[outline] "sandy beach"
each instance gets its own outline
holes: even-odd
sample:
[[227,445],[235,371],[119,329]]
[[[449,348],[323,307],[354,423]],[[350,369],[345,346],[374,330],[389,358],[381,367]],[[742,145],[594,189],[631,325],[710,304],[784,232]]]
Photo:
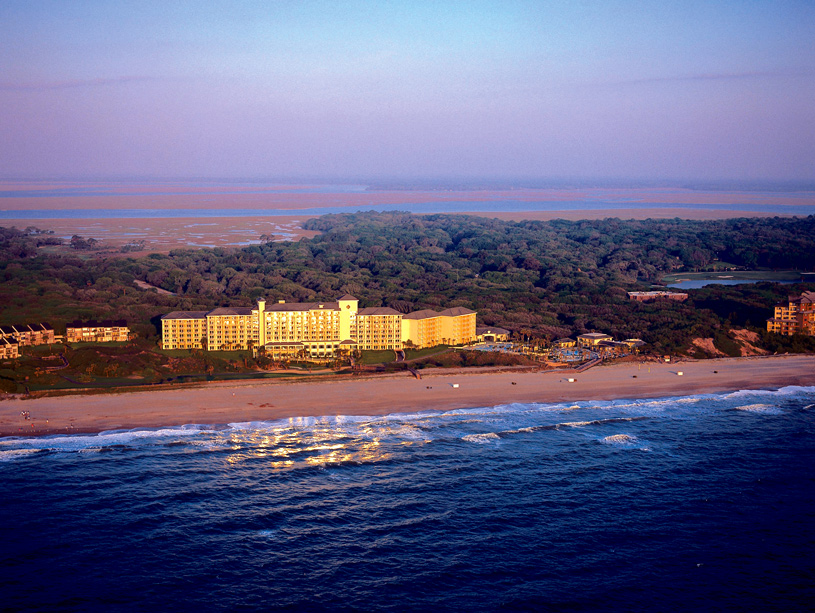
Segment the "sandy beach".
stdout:
[[815,386],[815,355],[790,355],[767,357],[735,358],[674,363],[629,363],[599,366],[584,372],[465,372],[440,369],[423,372],[421,381],[405,374],[327,380],[242,382],[219,382],[184,388],[140,391],[120,394],[80,395],[33,399],[11,399],[0,402],[0,436],[90,433],[114,429],[151,428],[189,424],[220,424],[325,415],[380,415],[401,412],[434,411],[501,405],[516,402],[556,403],[627,398],[649,398],[755,389],[775,389],[790,385]]

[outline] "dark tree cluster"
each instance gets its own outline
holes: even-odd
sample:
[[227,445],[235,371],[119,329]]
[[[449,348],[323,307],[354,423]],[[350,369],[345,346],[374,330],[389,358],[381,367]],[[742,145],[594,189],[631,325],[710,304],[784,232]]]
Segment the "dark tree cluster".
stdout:
[[[815,270],[815,218],[764,218],[702,221],[674,220],[511,221],[459,215],[422,216],[393,212],[328,215],[307,221],[306,228],[321,234],[296,242],[268,242],[240,249],[190,249],[136,258],[107,258],[42,251],[42,233],[0,228],[0,313],[2,321],[42,319],[58,324],[78,318],[127,318],[143,336],[156,336],[158,316],[173,309],[189,310],[249,304],[259,298],[305,301],[328,300],[349,292],[359,298],[362,306],[391,306],[403,312],[424,308],[462,306],[476,310],[481,324],[502,326],[524,336],[548,339],[590,331],[602,331],[618,337],[641,337],[661,352],[685,348],[692,338],[720,336],[732,326],[761,328],[776,302],[805,288],[767,284],[726,288],[715,286],[692,292],[688,302],[632,303],[625,292],[649,287],[670,272],[699,270],[721,261],[743,268]],[[141,280],[175,294],[170,296],[135,288],[133,280]],[[793,341],[764,339],[779,351]]]

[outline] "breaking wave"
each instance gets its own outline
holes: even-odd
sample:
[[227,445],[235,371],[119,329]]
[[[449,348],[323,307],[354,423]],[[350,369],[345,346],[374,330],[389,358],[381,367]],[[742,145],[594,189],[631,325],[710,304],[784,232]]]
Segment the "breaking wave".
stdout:
[[800,409],[806,402],[810,407],[815,396],[815,387],[786,387],[776,391],[764,390],[635,400],[589,401],[581,403],[549,403],[511,404],[444,411],[429,411],[379,416],[349,415],[289,418],[270,421],[247,421],[216,425],[194,424],[171,428],[111,431],[90,435],[61,435],[42,437],[9,437],[0,439],[0,461],[20,460],[47,456],[52,453],[92,453],[116,450],[124,452],[141,447],[183,446],[196,453],[229,454],[229,461],[241,461],[257,457],[275,458],[274,468],[380,461],[391,458],[394,445],[413,447],[445,442],[488,444],[503,439],[522,441],[529,437],[548,437],[583,432],[607,444],[633,446],[637,444],[637,433],[624,434],[607,430],[618,424],[645,429],[653,420],[693,420],[734,411],[768,415],[780,415],[791,402]]

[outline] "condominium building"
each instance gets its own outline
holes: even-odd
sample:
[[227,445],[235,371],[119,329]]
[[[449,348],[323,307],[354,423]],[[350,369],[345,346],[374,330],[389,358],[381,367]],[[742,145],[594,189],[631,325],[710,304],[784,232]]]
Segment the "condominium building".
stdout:
[[15,359],[19,357],[19,346],[16,340],[10,338],[0,337],[0,359]]
[[767,320],[767,331],[785,335],[790,335],[798,333],[808,335],[815,335],[815,292],[805,292],[797,297],[789,297],[788,302],[776,305],[774,309],[774,317]]
[[97,321],[92,320],[88,321],[74,321],[66,325],[66,341],[70,343],[73,342],[108,342],[125,341],[129,340],[130,332],[129,328],[124,320],[109,320]]
[[47,344],[53,344],[55,340],[53,327],[47,323],[37,323],[33,324],[24,324],[6,325],[0,326],[0,338],[12,339],[16,341],[19,346],[27,346]]
[[162,316],[162,349],[244,350],[263,346],[268,355],[278,358],[331,358],[355,349],[366,350],[399,350],[409,341],[416,347],[426,347],[441,344],[464,344],[475,340],[475,312],[459,307],[439,312],[427,310],[405,315],[386,307],[358,308],[358,299],[346,294],[333,302],[288,303],[282,300],[268,306],[264,300],[259,301],[256,308],[244,307],[219,308],[212,311],[177,311]]

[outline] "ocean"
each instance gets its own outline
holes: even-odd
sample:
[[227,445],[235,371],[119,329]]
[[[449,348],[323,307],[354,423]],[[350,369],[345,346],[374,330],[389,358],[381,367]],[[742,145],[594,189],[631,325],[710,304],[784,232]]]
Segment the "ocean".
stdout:
[[378,189],[359,184],[285,185],[264,181],[170,181],[146,180],[79,182],[44,181],[40,182],[0,181],[0,220],[39,221],[54,219],[142,219],[275,217],[297,215],[311,216],[366,211],[405,211],[416,214],[475,213],[596,212],[608,211],[617,216],[621,210],[709,211],[716,217],[726,210],[743,214],[808,216],[814,213],[815,193],[811,184],[759,188],[745,185],[719,189],[701,186],[697,189],[645,186],[613,187],[538,187],[519,189],[498,185],[472,190],[453,187],[445,189]]
[[811,611],[815,602],[815,387],[640,400],[510,405],[373,417],[338,416],[48,437],[0,439],[0,565],[0,610],[18,611]]

